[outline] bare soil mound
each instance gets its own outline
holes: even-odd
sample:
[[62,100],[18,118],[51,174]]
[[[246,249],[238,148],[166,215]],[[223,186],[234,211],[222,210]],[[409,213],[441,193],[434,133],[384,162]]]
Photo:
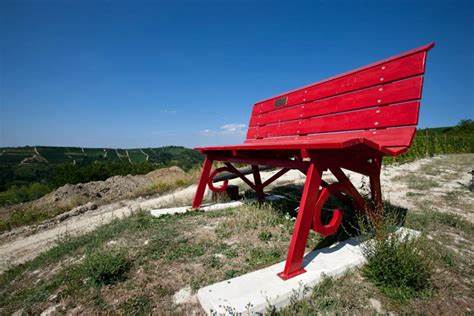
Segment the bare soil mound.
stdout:
[[180,180],[185,180],[187,176],[185,172],[179,167],[170,167],[168,168],[158,169],[144,175],[113,176],[103,181],[97,181],[85,183],[73,184],[67,184],[36,200],[18,205],[14,205],[6,207],[0,208],[0,216],[4,217],[16,210],[26,210],[24,209],[46,211],[57,214],[67,211],[77,206],[85,204],[89,205],[90,209],[94,209],[99,205],[135,197],[143,193],[153,193],[153,186],[166,185],[171,186]]
[[75,184],[76,185],[67,184],[48,194],[36,201],[39,206],[52,203],[65,204],[70,203],[78,199],[86,198],[89,201],[98,201],[109,202],[124,198],[128,198],[132,196],[136,193],[145,190],[150,186],[157,183],[168,183],[184,177],[186,173],[178,167],[169,167],[171,168],[157,169],[145,175],[140,175],[114,176],[109,178],[104,181],[96,181],[92,182]]

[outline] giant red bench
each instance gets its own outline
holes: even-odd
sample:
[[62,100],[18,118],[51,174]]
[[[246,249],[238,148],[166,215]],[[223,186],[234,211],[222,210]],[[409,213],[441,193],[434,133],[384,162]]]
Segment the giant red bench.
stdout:
[[[340,226],[343,214],[341,210],[335,209],[329,222],[324,224],[321,219],[321,210],[330,195],[350,203],[357,211],[368,211],[368,206],[341,168],[347,169],[368,176],[370,180],[371,197],[376,208],[381,206],[380,170],[383,156],[397,156],[407,151],[415,134],[419,111],[427,53],[435,44],[431,43],[397,56],[256,103],[253,107],[245,143],[236,145],[196,148],[206,156],[193,203],[193,209],[201,205],[206,185],[213,191],[226,191],[227,182],[217,188],[212,182],[216,174],[223,171],[233,172],[254,190],[259,200],[265,199],[263,188],[293,168],[307,174],[284,270],[278,276],[287,279],[304,272],[302,265],[307,238],[311,228],[324,236],[335,234]],[[258,165],[282,168],[266,181],[262,182]],[[253,182],[231,164],[242,163],[251,164],[253,171]],[[330,185],[322,180],[322,173],[329,170],[338,181]],[[225,166],[211,171],[214,161],[223,162]]]

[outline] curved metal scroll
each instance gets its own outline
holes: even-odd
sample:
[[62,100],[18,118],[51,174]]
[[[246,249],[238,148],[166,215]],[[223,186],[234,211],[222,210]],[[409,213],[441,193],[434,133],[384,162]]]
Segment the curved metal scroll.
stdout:
[[213,181],[214,177],[219,173],[226,171],[229,172],[233,172],[227,167],[221,167],[212,171],[210,175],[209,174],[208,185],[209,189],[214,192],[225,192],[228,186],[228,180],[224,180],[222,185],[219,187],[215,187]]

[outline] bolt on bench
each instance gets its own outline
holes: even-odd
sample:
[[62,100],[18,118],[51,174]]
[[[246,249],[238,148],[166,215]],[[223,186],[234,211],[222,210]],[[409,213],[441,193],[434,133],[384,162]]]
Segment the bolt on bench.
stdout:
[[[329,223],[323,224],[321,218],[322,207],[331,195],[350,205],[359,212],[368,210],[366,202],[341,169],[347,169],[368,176],[370,180],[371,197],[375,206],[380,208],[382,201],[380,183],[380,170],[383,156],[395,156],[406,152],[412,142],[417,126],[427,53],[435,44],[431,43],[399,55],[332,78],[258,102],[253,107],[246,139],[243,144],[236,145],[196,148],[206,156],[193,203],[193,208],[199,208],[207,185],[213,191],[225,191],[228,181],[218,188],[214,186],[213,179],[216,174],[227,171],[235,174],[254,190],[260,202],[264,200],[264,188],[291,169],[301,170],[306,177],[297,217],[284,269],[278,276],[286,280],[304,272],[302,265],[305,248],[310,228],[326,237],[336,233],[342,220],[342,210],[334,209]],[[258,165],[263,165],[282,168],[278,172],[262,183]],[[243,163],[252,165],[253,183],[231,164]],[[329,170],[339,182],[328,184],[322,180],[322,173]],[[223,162],[225,166],[211,172],[213,161]]]

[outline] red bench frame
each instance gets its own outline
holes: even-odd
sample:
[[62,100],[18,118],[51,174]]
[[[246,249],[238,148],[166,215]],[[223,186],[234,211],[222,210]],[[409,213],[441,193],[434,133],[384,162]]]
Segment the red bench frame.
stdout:
[[[324,236],[335,234],[342,220],[342,211],[335,209],[329,224],[321,224],[321,209],[329,196],[333,195],[351,204],[358,211],[367,211],[369,207],[363,198],[344,173],[343,168],[368,176],[370,180],[371,197],[376,207],[380,207],[382,202],[380,183],[380,173],[383,156],[394,156],[404,153],[411,145],[417,126],[427,53],[435,44],[431,43],[399,55],[320,82],[258,102],[254,105],[245,142],[237,145],[195,148],[206,156],[193,203],[193,209],[201,205],[207,184],[212,191],[225,191],[227,186],[227,181],[220,187],[213,186],[213,178],[219,172],[228,171],[237,175],[256,192],[259,202],[264,200],[264,188],[291,169],[298,169],[306,175],[303,191],[284,270],[278,275],[285,280],[305,272],[302,263],[307,240],[311,228]],[[283,168],[263,183],[260,177],[259,164]],[[253,182],[235,168],[232,163],[249,163],[253,170]],[[322,173],[329,169],[339,182],[329,184],[322,180]],[[211,172],[213,161],[223,162],[225,166]]]

